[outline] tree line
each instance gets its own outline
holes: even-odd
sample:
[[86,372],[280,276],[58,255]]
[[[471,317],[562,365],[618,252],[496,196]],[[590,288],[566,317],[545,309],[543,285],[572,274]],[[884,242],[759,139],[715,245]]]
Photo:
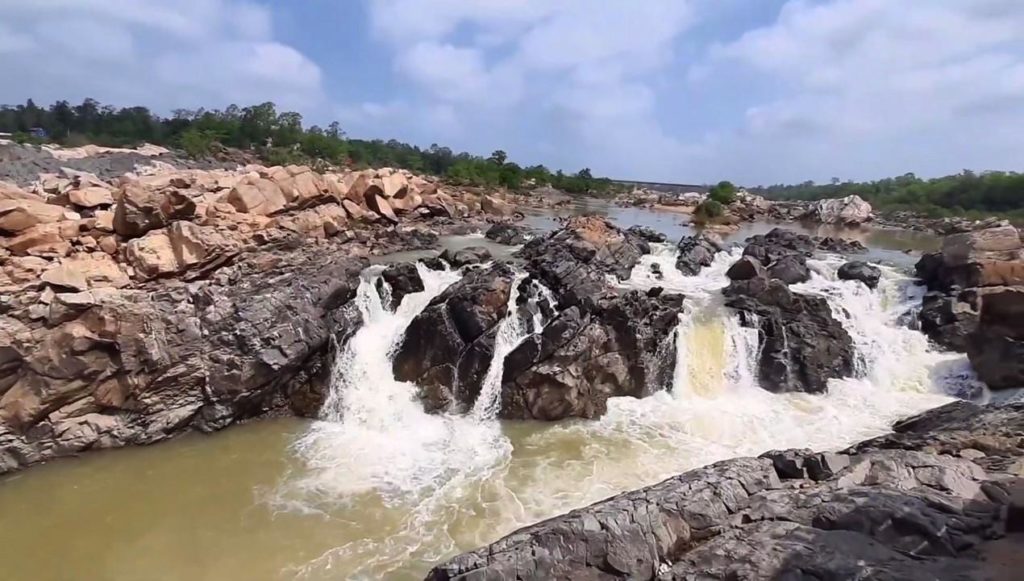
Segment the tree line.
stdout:
[[978,217],[996,214],[1024,222],[1024,173],[993,171],[977,173],[967,169],[958,174],[924,180],[912,173],[897,177],[865,182],[841,181],[834,177],[829,184],[816,184],[810,181],[795,185],[775,185],[764,187],[749,188],[750,192],[772,199],[785,200],[813,200],[844,197],[855,194],[868,201],[877,209],[892,211],[906,210],[936,218],[955,216]]
[[486,158],[433,144],[426,149],[395,140],[362,140],[348,137],[336,121],[324,127],[304,125],[302,116],[295,112],[279,112],[272,101],[245,107],[231,105],[223,109],[174,110],[169,117],[162,117],[141,106],[118,108],[88,98],[77,106],[61,100],[47,107],[39,107],[30,99],[23,105],[0,105],[0,132],[12,134],[15,140],[24,143],[51,142],[70,147],[91,144],[113,147],[134,147],[144,142],[181,149],[189,156],[200,158],[211,155],[224,147],[251,151],[273,166],[294,163],[324,163],[354,168],[394,167],[441,176],[458,185],[520,189],[549,186],[572,193],[607,194],[614,190],[614,184],[606,178],[595,178],[587,167],[572,174],[550,170],[543,165],[523,166],[510,161],[504,151],[496,151]]

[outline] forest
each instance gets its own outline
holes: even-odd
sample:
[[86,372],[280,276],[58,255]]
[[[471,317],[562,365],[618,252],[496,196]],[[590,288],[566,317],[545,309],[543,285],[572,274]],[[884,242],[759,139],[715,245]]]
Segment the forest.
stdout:
[[775,200],[812,200],[843,197],[855,194],[870,202],[874,208],[886,211],[910,211],[936,218],[955,216],[977,217],[999,215],[1019,221],[1024,220],[1024,173],[993,171],[975,173],[969,169],[957,174],[925,180],[911,173],[897,177],[865,182],[841,181],[833,177],[830,184],[816,184],[809,182],[796,185],[776,185],[765,187],[748,188],[749,191]]
[[614,190],[614,184],[606,178],[595,178],[587,167],[572,174],[550,170],[542,165],[524,167],[510,160],[504,151],[498,150],[485,158],[434,144],[425,149],[394,140],[368,140],[349,138],[336,121],[324,127],[304,125],[301,114],[294,112],[278,112],[275,104],[270,102],[244,107],[231,105],[224,109],[173,110],[169,117],[162,117],[141,106],[118,108],[88,98],[77,106],[61,100],[42,108],[30,99],[23,105],[0,105],[0,133],[10,133],[15,141],[26,143],[51,142],[70,147],[91,144],[113,147],[132,147],[144,142],[182,149],[187,155],[198,158],[211,155],[223,146],[251,151],[271,165],[321,162],[354,168],[375,167],[395,167],[441,176],[458,185],[505,187],[516,190],[548,185],[570,193],[604,195]]

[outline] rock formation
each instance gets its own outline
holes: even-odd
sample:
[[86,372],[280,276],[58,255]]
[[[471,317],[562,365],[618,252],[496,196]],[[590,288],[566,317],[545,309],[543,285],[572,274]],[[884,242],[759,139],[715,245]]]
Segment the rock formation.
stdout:
[[987,550],[1020,555],[1024,522],[1024,449],[1019,438],[1024,429],[1024,404],[982,408],[960,401],[896,424],[892,434],[866,441],[839,453],[817,453],[806,450],[770,451],[757,458],[735,458],[690,471],[648,487],[623,494],[516,531],[486,547],[457,556],[435,567],[425,578],[429,581],[455,581],[477,579],[602,579],[686,580],[691,579],[825,579],[870,578],[907,580],[1013,578],[1015,565],[982,560]]
[[935,342],[950,349],[966,351],[979,377],[992,389],[1024,387],[1024,246],[1020,233],[1013,226],[1003,225],[992,228],[946,236],[941,252],[923,255],[916,266],[916,272],[929,289],[920,314],[922,329]]
[[709,232],[704,232],[698,235],[682,237],[677,244],[678,253],[676,267],[684,276],[696,276],[702,268],[711,265],[716,253],[724,249],[724,245],[719,235]]

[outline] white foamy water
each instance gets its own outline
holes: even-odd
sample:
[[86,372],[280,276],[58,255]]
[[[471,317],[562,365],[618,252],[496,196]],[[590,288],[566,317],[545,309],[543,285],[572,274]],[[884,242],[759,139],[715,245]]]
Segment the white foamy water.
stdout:
[[494,354],[481,386],[480,392],[471,413],[475,419],[482,421],[492,420],[497,417],[500,405],[501,384],[505,357],[527,337],[528,333],[521,319],[517,303],[519,296],[519,286],[526,277],[526,272],[517,272],[512,280],[504,318],[499,322],[493,348]]
[[[647,399],[617,398],[610,400],[608,413],[599,420],[551,423],[494,421],[500,390],[500,368],[505,356],[530,332],[539,332],[544,321],[534,320],[529,330],[514,312],[502,321],[496,354],[475,410],[466,416],[426,415],[416,398],[416,386],[393,380],[390,355],[412,318],[458,274],[423,271],[427,291],[408,296],[394,314],[383,308],[372,285],[373,271],[367,273],[358,298],[366,323],[337,357],[333,387],[323,417],[295,446],[304,466],[283,485],[278,501],[285,512],[310,511],[351,522],[351,535],[338,541],[338,547],[297,570],[302,578],[416,579],[441,558],[492,541],[519,527],[710,462],[775,448],[804,447],[833,450],[886,431],[893,420],[947,402],[946,386],[967,380],[962,359],[932,352],[921,334],[898,326],[897,318],[915,298],[904,275],[885,267],[879,290],[870,291],[858,283],[835,280],[836,260],[813,264],[821,273],[794,290],[824,295],[856,344],[859,377],[831,381],[828,395],[772,394],[757,387],[757,330],[740,326],[738,316],[723,306],[719,291],[729,283],[724,274],[741,251],[722,252],[697,276],[685,277],[676,270],[674,248],[656,244],[653,255],[646,256],[623,287],[642,289],[658,286],[687,295],[686,310],[675,333],[676,367],[670,389]],[[651,274],[651,264],[660,266],[661,279]]]

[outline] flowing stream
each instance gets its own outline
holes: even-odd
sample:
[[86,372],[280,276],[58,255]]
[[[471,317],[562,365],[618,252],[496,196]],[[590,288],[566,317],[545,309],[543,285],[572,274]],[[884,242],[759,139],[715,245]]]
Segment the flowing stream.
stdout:
[[[872,292],[859,283],[835,280],[839,259],[812,260],[813,278],[794,289],[823,296],[854,340],[857,352],[857,377],[831,381],[828,395],[770,394],[756,385],[757,336],[723,305],[720,290],[728,283],[724,273],[740,251],[722,253],[697,276],[685,277],[675,269],[675,250],[669,245],[656,245],[621,286],[640,290],[656,286],[688,296],[675,335],[676,367],[670,388],[647,399],[614,398],[601,420],[548,423],[499,421],[500,373],[504,357],[529,334],[541,331],[545,322],[536,303],[520,308],[518,274],[496,340],[495,354],[474,409],[465,415],[426,415],[417,397],[417,386],[394,379],[390,360],[409,323],[436,296],[462,276],[456,271],[420,270],[426,290],[407,296],[393,312],[376,289],[381,266],[364,271],[356,300],[365,324],[336,352],[331,389],[319,422],[287,424],[286,437],[276,436],[264,455],[226,454],[206,442],[198,446],[183,438],[150,451],[208,448],[220,454],[204,464],[213,480],[247,465],[258,475],[257,500],[234,517],[239,500],[224,493],[224,507],[211,506],[182,520],[180,535],[200,535],[194,546],[176,537],[169,544],[204,564],[187,570],[189,579],[421,579],[432,564],[455,553],[487,543],[522,526],[713,461],[785,447],[835,449],[885,431],[894,419],[944,403],[952,395],[971,395],[976,388],[964,357],[931,352],[923,335],[900,325],[900,317],[921,299],[919,293],[897,269],[884,267],[880,287]],[[71,523],[84,551],[45,571],[67,572],[80,563],[83,578],[183,578],[176,575],[163,576],[156,561],[126,553],[115,562],[90,560],[88,526],[106,527],[102,522]],[[0,488],[0,519],[26,517],[19,507],[37,494],[40,503],[58,492],[75,499],[77,492],[47,485],[46,466],[37,478],[13,479]],[[215,521],[232,543],[249,544],[248,563],[232,568],[208,555],[229,541],[207,532]],[[17,555],[20,541],[34,525],[19,522],[16,536],[11,522],[0,522],[0,543]],[[144,499],[152,487],[165,492],[164,502],[176,507],[171,486],[143,474],[135,480]],[[270,421],[228,431],[221,443],[269,425],[281,434],[281,425]],[[4,496],[29,485],[11,513]],[[533,288],[526,302],[546,300],[546,288]],[[88,489],[93,498],[103,489]]]

